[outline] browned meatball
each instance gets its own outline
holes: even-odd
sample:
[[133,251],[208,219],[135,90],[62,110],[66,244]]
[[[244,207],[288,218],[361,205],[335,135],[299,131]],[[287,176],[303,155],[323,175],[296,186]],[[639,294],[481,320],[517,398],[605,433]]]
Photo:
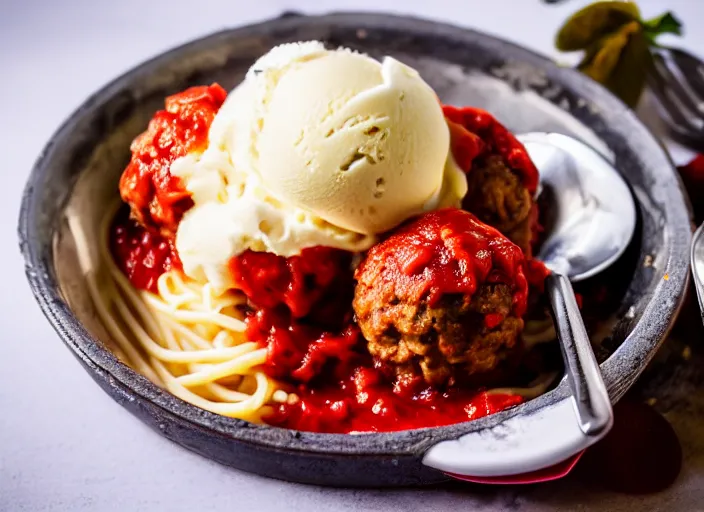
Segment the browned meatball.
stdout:
[[482,221],[498,229],[521,248],[526,254],[530,254],[530,246],[532,234],[531,209],[534,204],[530,193],[516,173],[507,167],[502,157],[498,154],[475,160],[467,175],[468,183],[468,191],[463,201],[463,207],[474,214]]
[[403,226],[386,240],[373,247],[356,271],[356,285],[353,306],[358,324],[367,342],[368,350],[380,367],[386,368],[397,377],[400,384],[409,384],[420,378],[428,384],[436,386],[459,382],[475,374],[491,371],[519,345],[523,323],[521,316],[525,310],[527,286],[523,272],[524,259],[521,250],[496,230],[478,221],[472,214],[461,210],[449,209],[426,214]]
[[[468,375],[493,370],[516,344],[523,325],[523,320],[510,315],[512,295],[507,285],[483,285],[470,300],[460,295],[446,296],[434,307],[429,307],[427,300],[414,304],[402,301],[387,287],[358,287],[358,299],[355,304],[359,324],[368,343],[368,351],[377,359],[393,365],[396,376],[404,382],[414,378],[420,373],[427,384],[436,385],[455,382],[458,372]],[[484,323],[485,314],[496,313],[504,318],[497,326],[490,328]]]

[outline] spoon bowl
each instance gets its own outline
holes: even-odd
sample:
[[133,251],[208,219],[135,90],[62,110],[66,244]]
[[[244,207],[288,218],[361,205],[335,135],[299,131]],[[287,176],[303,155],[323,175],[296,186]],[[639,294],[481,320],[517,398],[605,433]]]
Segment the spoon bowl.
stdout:
[[553,220],[549,234],[541,246],[538,257],[551,270],[569,277],[570,281],[575,282],[594,276],[615,262],[625,251],[634,233],[636,224],[636,213],[635,204],[628,186],[607,158],[589,146],[571,137],[556,133],[533,132],[519,136],[540,172],[540,193],[549,193],[554,200],[551,209]]

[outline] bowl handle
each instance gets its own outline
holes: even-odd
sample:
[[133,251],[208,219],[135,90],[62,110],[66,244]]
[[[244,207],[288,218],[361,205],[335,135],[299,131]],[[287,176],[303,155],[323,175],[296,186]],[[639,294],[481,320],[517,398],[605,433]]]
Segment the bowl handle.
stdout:
[[585,434],[580,428],[577,420],[575,404],[570,396],[553,405],[542,409],[530,415],[515,416],[496,426],[467,434],[455,440],[443,441],[431,447],[423,456],[423,464],[451,474],[475,477],[500,477],[527,473],[543,469],[560,463],[582,451],[602,438],[609,430],[611,425],[595,434]]

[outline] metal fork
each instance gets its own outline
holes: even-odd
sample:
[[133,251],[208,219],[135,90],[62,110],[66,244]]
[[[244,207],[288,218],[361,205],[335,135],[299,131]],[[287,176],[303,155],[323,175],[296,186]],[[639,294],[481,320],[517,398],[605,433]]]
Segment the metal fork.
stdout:
[[696,57],[681,49],[662,47],[652,48],[653,60],[653,66],[648,77],[648,84],[658,103],[660,114],[673,134],[684,143],[697,149],[704,149],[704,62]]

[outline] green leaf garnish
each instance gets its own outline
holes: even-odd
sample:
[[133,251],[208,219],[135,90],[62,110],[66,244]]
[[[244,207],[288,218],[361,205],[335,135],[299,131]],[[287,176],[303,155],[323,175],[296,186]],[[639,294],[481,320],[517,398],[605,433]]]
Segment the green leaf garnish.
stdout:
[[606,0],[596,2],[574,13],[563,25],[558,32],[555,42],[557,49],[563,51],[584,50],[584,56],[578,67],[580,71],[606,87],[631,107],[635,107],[645,87],[647,75],[651,69],[653,61],[650,47],[657,46],[656,37],[666,33],[682,35],[682,23],[669,11],[655,18],[645,21],[641,17],[637,5],[632,1]]
[[653,19],[642,22],[646,35],[653,43],[657,36],[668,33],[678,35],[682,35],[682,23],[675,17],[673,13],[669,11]]
[[560,51],[570,51],[586,49],[605,36],[617,30],[624,25],[632,21],[640,19],[640,13],[636,4],[629,1],[610,0],[596,2],[582,9],[571,16],[563,25],[556,36],[555,45]]
[[652,60],[647,41],[638,21],[633,21],[614,33],[604,37],[587,50],[584,58],[577,68],[582,72],[594,80],[602,84],[632,108],[636,106],[645,87],[647,74],[651,64]]

